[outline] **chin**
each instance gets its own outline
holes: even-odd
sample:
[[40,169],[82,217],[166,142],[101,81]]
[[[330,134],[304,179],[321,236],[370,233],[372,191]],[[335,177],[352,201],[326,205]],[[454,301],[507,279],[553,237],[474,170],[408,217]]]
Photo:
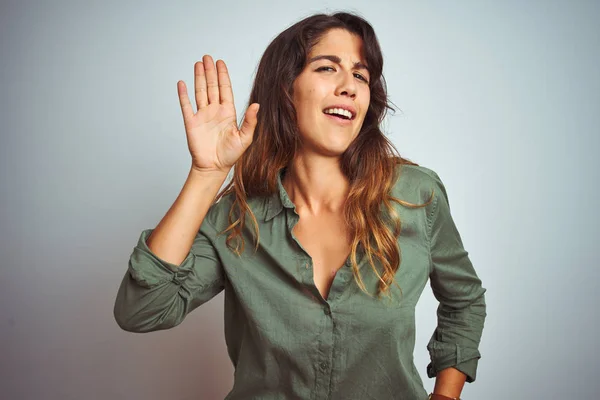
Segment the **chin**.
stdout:
[[322,144],[319,148],[319,152],[326,155],[331,156],[341,156],[348,148],[351,142],[346,142],[341,143],[332,143]]
[[311,150],[317,153],[329,156],[339,156],[345,152],[353,141],[358,136],[358,132],[354,133],[349,133],[348,130],[329,130],[322,135],[311,136],[302,138],[303,147]]

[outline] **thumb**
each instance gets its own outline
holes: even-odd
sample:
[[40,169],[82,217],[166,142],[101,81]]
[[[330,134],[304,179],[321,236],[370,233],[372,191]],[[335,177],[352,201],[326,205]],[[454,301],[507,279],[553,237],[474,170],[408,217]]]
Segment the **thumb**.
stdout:
[[256,127],[257,123],[257,116],[259,108],[260,107],[258,103],[252,103],[246,111],[244,119],[240,130],[242,134],[244,141],[251,142],[253,137],[254,131]]

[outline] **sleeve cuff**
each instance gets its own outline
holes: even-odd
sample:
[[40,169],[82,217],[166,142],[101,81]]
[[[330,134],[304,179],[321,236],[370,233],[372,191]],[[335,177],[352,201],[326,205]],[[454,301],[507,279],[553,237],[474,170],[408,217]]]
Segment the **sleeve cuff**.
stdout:
[[429,378],[435,377],[439,371],[450,367],[454,367],[464,373],[467,377],[466,382],[471,383],[475,381],[478,361],[481,356],[477,349],[462,347],[457,344],[435,341],[431,341],[427,347],[430,353],[431,361],[427,367],[427,374]]
[[129,267],[129,272],[132,278],[142,287],[151,288],[167,281],[173,281],[180,283],[187,277],[193,265],[193,254],[190,252],[179,266],[165,261],[161,259],[152,252],[147,245],[146,241],[154,229],[147,229],[142,232],[130,258]]

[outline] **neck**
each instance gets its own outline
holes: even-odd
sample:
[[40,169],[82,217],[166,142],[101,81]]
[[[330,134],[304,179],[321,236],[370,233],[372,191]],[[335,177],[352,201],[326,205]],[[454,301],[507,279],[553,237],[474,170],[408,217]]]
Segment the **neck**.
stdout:
[[291,200],[294,204],[298,213],[309,214],[314,216],[326,213],[338,213],[342,211],[349,191],[349,183],[340,168],[338,159],[326,158],[314,158],[309,160],[305,157],[296,157],[293,162],[289,165],[283,178],[282,183]]

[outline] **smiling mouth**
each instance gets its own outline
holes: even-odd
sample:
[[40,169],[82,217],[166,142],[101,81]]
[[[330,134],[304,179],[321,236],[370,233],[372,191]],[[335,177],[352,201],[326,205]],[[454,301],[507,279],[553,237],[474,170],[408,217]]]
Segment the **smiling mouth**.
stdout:
[[330,109],[328,110],[323,110],[323,113],[330,117],[337,118],[335,119],[350,121],[354,119],[355,115],[349,111],[341,109]]
[[326,117],[327,118],[335,124],[341,126],[352,126],[353,124],[353,120],[349,118],[338,115],[324,113]]

